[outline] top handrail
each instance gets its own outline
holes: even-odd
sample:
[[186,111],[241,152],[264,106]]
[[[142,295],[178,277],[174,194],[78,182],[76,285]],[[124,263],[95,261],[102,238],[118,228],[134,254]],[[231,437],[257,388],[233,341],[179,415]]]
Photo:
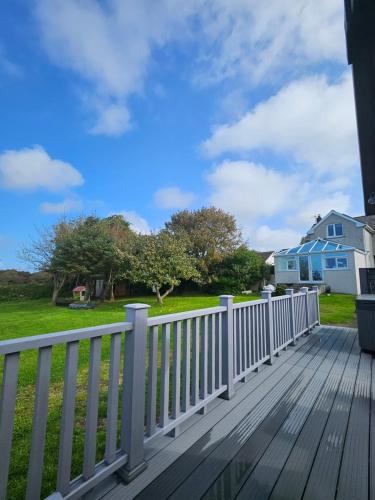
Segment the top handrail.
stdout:
[[132,322],[118,322],[110,324],[76,329],[52,333],[6,340],[4,341],[0,341],[0,355],[5,355],[25,351],[30,349],[34,349],[88,339],[132,330],[133,326]]
[[246,307],[253,306],[261,304],[267,303],[267,300],[263,299],[260,299],[256,300],[252,300],[244,302],[238,302],[240,303],[233,304],[233,309],[245,308]]
[[226,307],[222,306],[214,306],[216,307],[206,308],[195,310],[169,314],[165,315],[156,316],[148,318],[147,324],[149,327],[156,326],[164,324],[168,324],[174,322],[182,321],[187,319],[191,319],[212,314],[222,313],[226,311]]

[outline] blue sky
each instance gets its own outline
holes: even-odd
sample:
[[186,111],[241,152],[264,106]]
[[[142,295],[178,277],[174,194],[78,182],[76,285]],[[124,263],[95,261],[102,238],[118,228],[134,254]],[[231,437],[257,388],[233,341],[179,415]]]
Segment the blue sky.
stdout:
[[258,249],[276,249],[296,243],[313,221],[313,215],[334,209],[358,216],[362,208],[351,72],[346,64],[342,0],[302,0],[297,7],[295,0],[260,2],[253,0],[190,0],[161,0],[156,3],[150,0],[55,0],[4,0],[0,20],[0,266],[24,268],[16,256],[20,245],[36,235],[36,229],[52,224],[61,217],[95,213],[100,216],[122,212],[138,231],[146,232],[161,227],[175,210],[214,205],[235,214],[249,246]]

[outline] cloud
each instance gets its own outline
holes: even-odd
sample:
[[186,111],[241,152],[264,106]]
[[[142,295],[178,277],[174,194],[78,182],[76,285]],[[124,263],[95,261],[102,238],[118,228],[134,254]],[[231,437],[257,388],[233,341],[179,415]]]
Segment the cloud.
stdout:
[[82,210],[83,206],[82,201],[77,198],[67,198],[59,202],[45,202],[40,205],[40,210],[45,213],[50,214],[61,214],[76,211]]
[[199,19],[202,32],[199,37],[203,42],[198,73],[195,80],[202,85],[211,85],[226,79],[236,79],[240,77],[253,84],[275,82],[286,76],[298,74],[302,70],[312,65],[318,65],[325,61],[345,63],[344,10],[341,0],[306,0],[299,2],[292,0],[269,0],[263,3],[256,0],[217,0],[213,2],[205,2],[200,7]]
[[4,50],[2,46],[0,44],[0,75],[1,73],[10,77],[19,78],[23,76],[23,72],[21,68],[7,57]]
[[132,229],[137,232],[143,234],[149,234],[151,231],[150,227],[147,221],[134,211],[123,211],[119,212],[116,212],[124,216],[125,220],[127,220],[130,224]]
[[238,153],[265,149],[279,154],[290,155],[294,161],[308,165],[318,172],[340,172],[344,169],[348,170],[358,165],[358,152],[353,94],[350,72],[346,72],[338,83],[329,84],[325,76],[314,76],[295,81],[283,88],[275,95],[259,104],[234,124],[217,126],[209,139],[204,142],[202,146],[207,155],[213,157],[229,151]]
[[250,84],[274,82],[298,74],[300,70],[327,61],[333,61],[342,64],[345,60],[342,0],[305,0],[297,5],[295,0],[269,0],[263,3],[256,0],[217,0],[211,3],[204,0],[136,0],[81,1],[69,0],[37,0],[35,14],[43,46],[53,63],[72,72],[80,78],[83,87],[100,106],[92,102],[92,110],[96,116],[96,124],[90,129],[95,133],[117,135],[129,129],[129,96],[142,93],[153,54],[173,42],[188,45],[195,63],[191,69],[193,81],[205,85],[214,85],[229,79],[248,88]]
[[111,0],[107,2],[77,2],[73,0],[56,0],[53,4],[48,0],[38,0],[36,14],[42,37],[43,46],[54,63],[77,74],[88,87],[93,100],[101,104],[94,104],[94,111],[97,115],[97,122],[91,130],[95,133],[103,133],[109,135],[118,135],[129,128],[129,115],[127,101],[129,96],[142,92],[152,49],[163,46],[171,39],[180,38],[184,32],[182,26],[194,10],[196,2],[162,0],[158,2],[123,0]]
[[154,195],[154,201],[155,205],[159,208],[166,209],[183,209],[189,207],[195,199],[195,195],[190,192],[185,192],[181,191],[179,187],[166,187],[158,190]]
[[36,146],[17,150],[8,150],[0,154],[0,185],[2,188],[15,190],[33,190],[42,188],[52,192],[62,191],[66,189],[82,185],[84,181],[82,176],[79,171],[70,164],[56,159],[52,159],[41,146]]
[[323,216],[327,214],[330,210],[334,209],[339,212],[346,213],[349,211],[351,205],[350,196],[341,192],[336,192],[324,198],[318,196],[312,200],[299,205],[298,209],[292,215],[288,217],[287,222],[292,225],[305,226],[307,230],[314,222],[314,216],[319,214]]
[[216,206],[234,214],[242,224],[246,224],[262,216],[272,216],[283,210],[295,202],[295,192],[302,193],[304,186],[296,175],[287,175],[254,163],[243,161],[225,161],[216,167],[206,177],[212,191],[208,202]]
[[302,235],[298,232],[287,227],[284,228],[272,229],[267,225],[262,225],[250,233],[250,243],[253,248],[263,251],[270,250],[278,250],[291,247],[299,243]]

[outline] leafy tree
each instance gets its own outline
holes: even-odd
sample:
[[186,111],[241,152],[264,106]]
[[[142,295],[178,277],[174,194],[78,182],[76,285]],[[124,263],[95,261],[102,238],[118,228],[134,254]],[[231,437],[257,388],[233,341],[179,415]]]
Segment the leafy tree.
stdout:
[[104,300],[105,295],[109,296],[110,300],[114,300],[114,284],[124,278],[124,255],[129,252],[135,233],[131,230],[129,222],[126,221],[122,215],[112,215],[102,220],[101,224],[105,233],[111,240],[117,251],[113,253],[113,258],[110,262],[105,277],[105,286],[103,287],[101,299]]
[[212,282],[217,265],[228,255],[232,253],[241,244],[241,236],[234,217],[220,209],[209,207],[193,211],[185,210],[175,213],[166,224],[167,231],[176,236],[186,238],[187,244],[187,249],[190,255],[196,259],[198,271],[200,272],[202,283],[208,283]]
[[128,255],[128,271],[127,275],[132,282],[146,285],[149,288],[155,293],[159,304],[163,304],[163,299],[173,291],[183,280],[198,279],[199,275],[196,269],[194,259],[187,254],[186,247],[183,240],[163,230],[156,234],[146,235],[137,235],[133,243],[132,251]]
[[266,266],[257,252],[248,249],[245,245],[242,245],[230,255],[223,259],[219,267],[217,280],[214,286],[216,292],[223,293],[239,293],[250,288],[261,281],[266,271]]
[[121,255],[110,236],[104,229],[101,220],[95,217],[81,217],[70,221],[62,220],[50,229],[39,232],[39,238],[21,250],[21,258],[31,264],[40,271],[48,271],[53,277],[54,287],[51,301],[55,304],[59,294],[67,279],[75,277],[77,281],[84,280],[88,287],[88,296],[93,285],[93,275],[108,275],[117,262],[121,259]]

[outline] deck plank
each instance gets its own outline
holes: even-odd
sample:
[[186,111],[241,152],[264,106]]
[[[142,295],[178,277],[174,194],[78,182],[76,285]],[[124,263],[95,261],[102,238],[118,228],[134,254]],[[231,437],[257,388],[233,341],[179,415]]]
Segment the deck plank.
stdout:
[[212,500],[239,498],[284,500],[312,499],[337,500],[375,498],[375,357],[360,352],[356,330],[348,328],[317,327],[312,335],[300,339],[296,346],[283,353],[271,366],[261,366],[259,373],[250,374],[248,383],[236,384],[236,395],[229,401],[217,399],[209,404],[207,415],[195,415],[181,425],[180,434],[177,438],[160,436],[146,442],[147,470],[128,485],[120,483],[94,497],[106,500],[164,498],[179,500],[201,498]]
[[372,358],[369,354],[363,353],[361,355],[358,373],[353,399],[345,442],[343,456],[337,489],[337,498],[341,500],[351,500],[354,498],[357,500],[364,500],[368,498],[369,467],[370,419],[371,391],[371,368]]
[[273,500],[297,500],[301,498],[313,464],[315,456],[334,403],[336,394],[344,375],[348,376],[349,371],[352,364],[358,357],[356,344],[354,344],[349,356],[347,358],[344,353],[340,353],[333,370],[324,387],[295,443],[293,448],[282,470],[270,497]]
[[304,499],[309,500],[327,499],[334,498],[336,490],[343,449],[355,385],[358,372],[359,358],[359,348],[357,345],[353,351],[356,352],[356,356],[349,359],[336,395],[334,403],[316,455],[304,493]]
[[241,406],[240,411],[233,411],[227,414],[224,418],[208,435],[204,437],[178,461],[174,463],[172,468],[156,481],[149,489],[145,490],[140,498],[164,498],[170,495],[174,498],[199,498],[225,467],[229,459],[235,455],[242,443],[246,441],[273,408],[294,384],[300,385],[309,374],[305,369],[309,364],[314,362],[319,353],[328,351],[331,344],[334,340],[334,336],[324,335],[321,342],[315,342],[304,355],[295,358],[295,364],[289,365],[287,360],[274,377],[271,377],[247,398]]
[[263,499],[269,497],[281,471],[308,417],[320,395],[323,387],[329,382],[330,378],[336,376],[337,364],[339,355],[342,359],[341,362],[343,371],[346,361],[350,354],[354,341],[354,337],[349,335],[345,338],[343,334],[341,341],[335,343],[334,347],[323,362],[318,368],[306,389],[291,412],[289,414],[286,419],[252,473],[250,468],[245,472],[243,480],[249,477],[240,492],[238,498],[248,498],[250,494],[252,499]]
[[[273,378],[273,384],[290,368],[291,364],[297,362],[315,345],[319,343],[327,329],[321,328],[313,336],[300,338],[296,346],[291,348],[275,361],[272,366],[261,366],[258,373],[251,374],[251,380],[245,384],[239,383],[235,396],[229,401],[218,399],[210,404],[207,416],[196,415],[183,424],[187,426],[186,430],[182,429],[178,438],[172,439],[166,436],[159,437],[146,448],[146,459],[148,463],[148,469],[128,485],[121,483],[117,485],[105,496],[105,500],[117,500],[127,498],[133,498],[163,473],[168,467],[172,467],[184,454],[193,445],[198,442],[200,438],[212,430],[228,413],[240,406],[249,395],[255,393],[261,385]],[[285,369],[285,364],[289,361],[289,365]]]

